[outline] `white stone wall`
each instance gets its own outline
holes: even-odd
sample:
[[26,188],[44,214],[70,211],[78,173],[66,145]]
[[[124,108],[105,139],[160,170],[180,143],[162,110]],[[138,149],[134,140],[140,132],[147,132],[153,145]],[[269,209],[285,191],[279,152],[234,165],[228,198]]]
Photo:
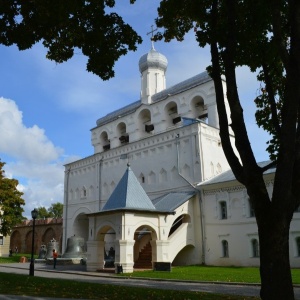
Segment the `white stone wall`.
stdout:
[[[193,85],[180,89],[186,86],[186,82],[181,83],[174,89],[163,97],[159,94],[148,100],[148,95],[152,96],[154,85],[157,89],[156,93],[165,87],[164,71],[159,70],[159,82],[164,84],[156,87],[156,70],[145,70],[140,89],[144,91],[141,103],[134,104],[135,109],[125,115],[120,109],[120,116],[116,112],[107,117],[105,122],[101,118],[97,122],[97,126],[91,130],[91,140],[95,154],[65,166],[64,231],[63,252],[66,245],[67,238],[75,234],[83,236],[87,240],[91,249],[97,249],[95,242],[99,230],[99,219],[85,215],[100,212],[126,170],[128,163],[151,200],[166,193],[178,190],[191,190],[198,183],[230,168],[223,153],[219,136],[218,123],[214,85],[212,80],[203,73],[199,77],[192,78]],[[198,197],[191,207],[181,208],[187,210],[191,220],[181,232],[176,240],[172,241],[176,248],[168,248],[170,242],[163,237],[165,228],[162,224],[156,225],[159,238],[157,242],[161,248],[157,255],[161,255],[163,251],[167,251],[169,259],[174,259],[178,252],[173,249],[178,249],[183,241],[191,240],[191,245],[196,251],[189,251],[189,256],[185,259],[185,263],[199,263],[202,252],[201,217]],[[203,121],[186,126],[183,118],[200,119]],[[130,226],[131,220],[138,226],[139,218],[135,215],[133,219],[127,218],[125,226]],[[94,260],[102,258],[103,254],[95,252],[91,254]],[[90,269],[98,266],[102,262],[94,261]],[[151,72],[152,81],[148,82],[147,71]],[[153,129],[147,131],[144,125],[153,125]],[[123,242],[130,239],[122,236],[121,243],[125,247]],[[171,222],[172,218],[168,216]]]
[[[217,185],[214,185],[214,189],[203,186],[203,195],[205,242],[205,261],[207,265],[228,266],[232,265],[239,266],[259,266],[259,257],[254,257],[252,240],[256,239],[259,243],[258,232],[255,217],[250,217],[250,207],[247,194],[245,190],[237,181],[226,184],[221,184],[219,190]],[[294,214],[294,217],[291,224],[290,235],[290,259],[292,267],[300,268],[300,258],[297,252],[296,243],[296,238],[300,236],[300,212]],[[226,202],[227,206],[227,219],[221,219],[220,202]],[[225,239],[228,243],[228,257],[224,257],[222,242]],[[268,184],[268,189],[270,193],[272,189],[272,184]]]
[[[120,133],[119,129],[121,123],[126,132],[129,136],[129,142],[133,142],[143,138],[146,138],[159,133],[164,132],[175,127],[181,126],[181,124],[174,125],[172,120],[178,116],[182,117],[197,118],[205,112],[208,112],[208,124],[214,127],[218,127],[218,120],[216,108],[215,97],[213,86],[213,82],[210,81],[176,95],[171,95],[162,101],[156,102],[150,105],[143,104],[134,112],[128,115],[122,116],[104,125],[93,128],[91,132],[92,136],[92,144],[94,147],[94,153],[104,152],[103,146],[107,144],[107,140],[103,140],[103,133],[105,133],[110,143],[110,149],[115,148],[121,145],[119,138],[124,132]],[[149,133],[145,132],[144,126],[147,124],[154,124],[154,130]]]

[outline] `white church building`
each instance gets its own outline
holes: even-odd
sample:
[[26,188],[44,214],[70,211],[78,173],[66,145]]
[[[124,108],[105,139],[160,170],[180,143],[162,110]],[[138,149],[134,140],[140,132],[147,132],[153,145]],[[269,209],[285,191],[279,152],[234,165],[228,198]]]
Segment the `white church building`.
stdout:
[[[168,269],[173,265],[189,265],[193,264],[255,266],[259,266],[259,238],[254,214],[244,187],[235,180],[223,152],[219,135],[219,126],[215,95],[214,83],[206,71],[166,89],[167,58],[153,48],[140,58],[141,88],[139,100],[98,119],[95,127],[91,129],[91,140],[95,153],[83,159],[65,165],[65,181],[63,239],[63,253],[66,249],[67,239],[75,235],[85,239],[87,254],[87,271],[103,270],[110,259],[116,271],[121,266],[124,273],[131,272],[136,268]],[[300,210],[295,212],[290,231],[290,257],[292,267],[300,267]],[[264,175],[271,193],[274,169]]]

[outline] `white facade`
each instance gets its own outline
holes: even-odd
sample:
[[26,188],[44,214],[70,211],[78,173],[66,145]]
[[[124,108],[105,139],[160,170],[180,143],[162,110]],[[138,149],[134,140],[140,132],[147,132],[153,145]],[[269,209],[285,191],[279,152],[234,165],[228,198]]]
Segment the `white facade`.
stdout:
[[[65,166],[65,184],[63,242],[63,253],[69,237],[76,235],[83,237],[87,245],[87,269],[91,271],[104,268],[105,256],[112,247],[115,252],[114,266],[122,265],[124,272],[131,272],[138,264],[146,248],[150,248],[150,264],[154,268],[157,263],[188,264],[226,264],[226,259],[221,259],[220,241],[239,238],[246,235],[250,241],[255,239],[257,231],[254,218],[246,218],[246,202],[234,201],[241,197],[230,192],[220,192],[217,184],[211,193],[208,187],[198,185],[230,169],[222,150],[219,134],[214,84],[206,72],[201,73],[172,87],[166,89],[166,79],[167,59],[153,48],[138,61],[141,74],[141,99],[129,105],[97,120],[96,127],[91,130],[91,139],[95,154]],[[237,255],[229,242],[229,252],[232,264],[243,265],[256,265],[259,259],[251,259],[250,249],[243,249],[243,255]],[[217,207],[222,200],[229,204],[230,222],[225,223],[218,219]],[[106,210],[107,203],[119,204],[112,209]],[[132,188],[136,189],[134,194],[122,195]],[[131,179],[124,185],[128,173]],[[125,200],[125,204],[120,204],[121,198]],[[121,191],[120,195],[116,195],[116,190]],[[294,259],[299,264],[299,257]],[[294,231],[295,239],[298,234]],[[155,205],[148,209],[148,205]],[[242,215],[238,216],[238,210]]]
[[[258,230],[253,209],[252,208],[245,187],[236,181],[231,171],[227,171],[220,175],[199,185],[202,194],[203,202],[204,229],[205,243],[205,261],[207,265],[228,266],[259,266],[259,245]],[[300,207],[295,212],[290,228],[289,246],[290,250],[290,262],[292,267],[296,268],[300,268]],[[264,176],[268,191],[271,195],[273,189],[274,169],[272,169]]]

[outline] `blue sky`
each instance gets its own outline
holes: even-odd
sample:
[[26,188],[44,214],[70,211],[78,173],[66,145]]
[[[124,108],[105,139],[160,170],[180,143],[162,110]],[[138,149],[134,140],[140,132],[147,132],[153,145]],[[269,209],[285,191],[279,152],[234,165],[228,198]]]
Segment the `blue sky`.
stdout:
[[[139,58],[150,50],[151,45],[150,38],[147,34],[154,23],[158,1],[138,0],[134,6],[130,5],[129,1],[119,1],[118,11],[123,17],[142,37],[143,41],[136,52],[132,52],[121,58],[115,65],[116,76],[112,79],[104,82],[96,76],[86,71],[86,58],[78,52],[69,62],[59,65],[46,59],[46,51],[40,43],[29,50],[20,52],[17,48],[0,46],[1,71],[0,90],[0,157],[5,163],[6,176],[18,179],[26,202],[24,215],[29,218],[32,208],[43,206],[47,207],[56,202],[63,202],[63,187],[64,171],[63,164],[72,160],[94,154],[90,139],[90,129],[95,127],[97,119],[118,108],[138,100],[140,91],[140,76],[138,66]],[[156,42],[154,47],[168,58],[168,68],[166,78],[168,87],[204,71],[210,63],[209,49],[198,48],[192,31],[183,42]],[[245,117],[251,142],[258,161],[269,159],[265,152],[267,134],[256,127],[254,116],[255,108],[253,100],[259,87],[254,75],[245,68],[239,68],[238,73],[240,94],[244,107]]]

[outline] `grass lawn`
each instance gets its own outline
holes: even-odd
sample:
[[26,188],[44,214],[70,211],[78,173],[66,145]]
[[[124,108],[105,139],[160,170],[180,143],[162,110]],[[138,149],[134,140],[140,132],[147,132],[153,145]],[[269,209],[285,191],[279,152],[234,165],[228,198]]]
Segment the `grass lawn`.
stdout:
[[[142,277],[143,278],[147,277],[154,278],[172,279],[187,280],[204,281],[225,282],[253,283],[260,283],[259,268],[243,267],[224,267],[202,266],[185,266],[183,267],[172,267],[172,272],[152,271],[136,271],[130,274],[123,274],[122,276]],[[300,284],[300,269],[292,269],[292,276],[294,284]]]
[[[0,257],[0,263],[16,263],[20,262],[21,257],[26,257],[29,262],[31,258],[31,254],[14,254],[10,257]],[[34,258],[38,258],[38,256],[36,255],[34,255]]]

